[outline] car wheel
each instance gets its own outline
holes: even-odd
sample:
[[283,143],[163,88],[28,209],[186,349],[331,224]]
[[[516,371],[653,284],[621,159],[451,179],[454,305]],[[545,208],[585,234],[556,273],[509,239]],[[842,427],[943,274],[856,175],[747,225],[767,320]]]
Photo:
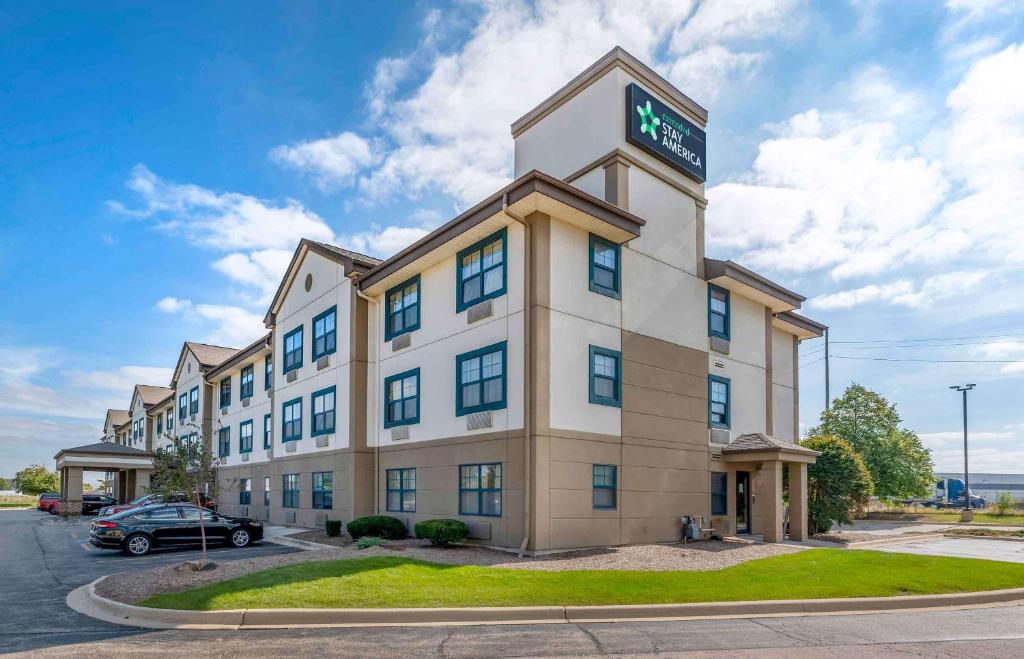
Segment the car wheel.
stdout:
[[51,506],[48,510],[49,514],[52,515],[56,515],[57,513],[55,509],[55,507]]
[[124,551],[133,556],[143,556],[149,553],[152,547],[151,541],[147,536],[140,534],[134,534],[125,539],[124,546]]
[[250,544],[251,540],[250,534],[244,529],[239,529],[232,532],[231,541],[234,546],[240,548],[248,546]]

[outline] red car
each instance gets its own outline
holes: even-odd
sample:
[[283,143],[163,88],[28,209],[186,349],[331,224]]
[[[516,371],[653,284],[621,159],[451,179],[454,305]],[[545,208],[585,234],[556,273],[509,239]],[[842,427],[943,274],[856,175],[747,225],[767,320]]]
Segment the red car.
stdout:
[[59,505],[60,493],[44,492],[39,495],[37,506],[38,511],[47,512],[56,515],[58,503]]
[[[176,494],[165,497],[161,495],[154,494],[150,494],[137,498],[129,503],[107,506],[99,510],[98,515],[104,517],[125,511],[143,507],[149,505],[167,503],[191,503],[191,498],[183,494]],[[215,502],[207,496],[201,495],[201,501],[204,507],[211,510],[216,510]]]

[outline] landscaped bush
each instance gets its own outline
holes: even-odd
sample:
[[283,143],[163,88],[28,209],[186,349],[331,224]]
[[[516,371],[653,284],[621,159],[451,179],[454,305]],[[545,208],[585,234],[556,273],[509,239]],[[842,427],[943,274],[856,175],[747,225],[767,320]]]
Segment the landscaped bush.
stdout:
[[356,542],[357,549],[363,550],[374,546],[378,546],[387,544],[386,540],[380,537],[374,536],[361,536]]
[[328,537],[339,537],[342,529],[342,520],[332,520],[328,519],[325,523],[325,532]]
[[996,514],[1001,516],[1006,515],[1016,506],[1016,502],[1010,494],[1009,492],[1003,491],[998,494],[992,505],[995,510]]
[[397,518],[385,516],[368,516],[353,520],[348,525],[348,531],[354,541],[365,536],[375,536],[387,539],[400,539],[406,537],[407,533],[405,525]]
[[468,536],[469,530],[467,525],[459,520],[451,519],[435,519],[416,523],[415,532],[417,538],[429,540],[433,545],[442,546],[461,542]]

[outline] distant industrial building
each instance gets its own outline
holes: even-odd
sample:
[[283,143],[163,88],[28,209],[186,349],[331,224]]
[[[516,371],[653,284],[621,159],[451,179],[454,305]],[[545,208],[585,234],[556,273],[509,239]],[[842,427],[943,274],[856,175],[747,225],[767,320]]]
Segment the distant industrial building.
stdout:
[[[1024,502],[1024,474],[1006,474],[970,473],[970,487],[974,494],[982,497],[991,502],[1002,492],[1008,492],[1016,500]],[[963,472],[943,472],[935,474],[937,478],[963,478]]]

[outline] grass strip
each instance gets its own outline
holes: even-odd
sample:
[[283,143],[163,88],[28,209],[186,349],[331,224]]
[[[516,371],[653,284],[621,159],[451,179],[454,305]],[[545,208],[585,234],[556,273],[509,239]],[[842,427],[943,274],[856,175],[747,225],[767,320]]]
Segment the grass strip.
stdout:
[[1024,587],[1024,564],[972,559],[836,549],[815,549],[756,560],[715,571],[553,571],[445,565],[389,556],[302,563],[262,571],[176,593],[159,595],[141,602],[142,606],[198,610],[246,608],[382,608],[634,604],[888,596],[962,592]]

